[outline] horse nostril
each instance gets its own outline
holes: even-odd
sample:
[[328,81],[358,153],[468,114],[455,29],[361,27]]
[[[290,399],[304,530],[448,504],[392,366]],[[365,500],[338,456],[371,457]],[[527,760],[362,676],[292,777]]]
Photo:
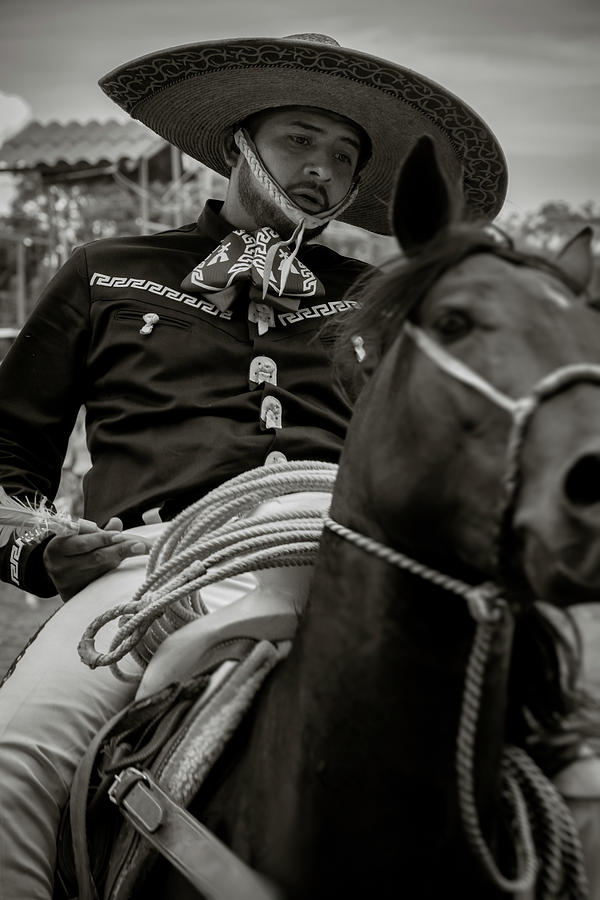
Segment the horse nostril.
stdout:
[[565,478],[564,488],[567,499],[574,505],[590,505],[600,502],[600,455],[585,454],[569,469]]

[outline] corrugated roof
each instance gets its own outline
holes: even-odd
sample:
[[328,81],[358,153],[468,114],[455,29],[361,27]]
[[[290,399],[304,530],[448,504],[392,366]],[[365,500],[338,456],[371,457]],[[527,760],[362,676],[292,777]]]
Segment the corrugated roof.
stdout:
[[3,144],[0,148],[0,170],[13,171],[44,169],[96,167],[105,164],[116,163],[122,160],[137,160],[143,157],[151,157],[167,145],[164,140],[133,120],[122,122],[111,120],[105,122],[91,121],[84,123],[73,121],[66,123],[52,122],[45,124],[33,121]]

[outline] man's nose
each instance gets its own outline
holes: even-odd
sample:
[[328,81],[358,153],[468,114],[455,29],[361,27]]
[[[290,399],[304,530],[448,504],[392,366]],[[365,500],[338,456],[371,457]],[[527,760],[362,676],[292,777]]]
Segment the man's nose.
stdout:
[[305,173],[322,181],[329,181],[332,176],[332,167],[330,159],[324,154],[320,154],[316,155],[312,155],[310,159],[306,161],[304,168]]

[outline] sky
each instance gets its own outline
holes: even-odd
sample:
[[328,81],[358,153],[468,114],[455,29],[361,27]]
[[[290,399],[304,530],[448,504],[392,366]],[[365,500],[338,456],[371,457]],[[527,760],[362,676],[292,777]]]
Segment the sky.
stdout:
[[600,203],[600,0],[276,0],[0,0],[0,142],[29,120],[51,121],[124,119],[125,115],[97,87],[98,78],[123,62],[161,48],[205,40],[251,36],[277,36],[310,32],[328,33],[342,44],[396,62],[437,81],[459,96],[483,117],[502,144],[509,166],[509,190],[503,213],[525,213],[548,201],[562,200],[576,207],[589,200]]

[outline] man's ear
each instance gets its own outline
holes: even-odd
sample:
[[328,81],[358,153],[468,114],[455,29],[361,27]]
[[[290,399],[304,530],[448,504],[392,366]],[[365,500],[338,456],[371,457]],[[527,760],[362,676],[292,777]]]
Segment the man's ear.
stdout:
[[235,168],[240,156],[240,151],[234,140],[233,133],[233,129],[225,134],[223,140],[223,156],[226,163],[229,168]]

